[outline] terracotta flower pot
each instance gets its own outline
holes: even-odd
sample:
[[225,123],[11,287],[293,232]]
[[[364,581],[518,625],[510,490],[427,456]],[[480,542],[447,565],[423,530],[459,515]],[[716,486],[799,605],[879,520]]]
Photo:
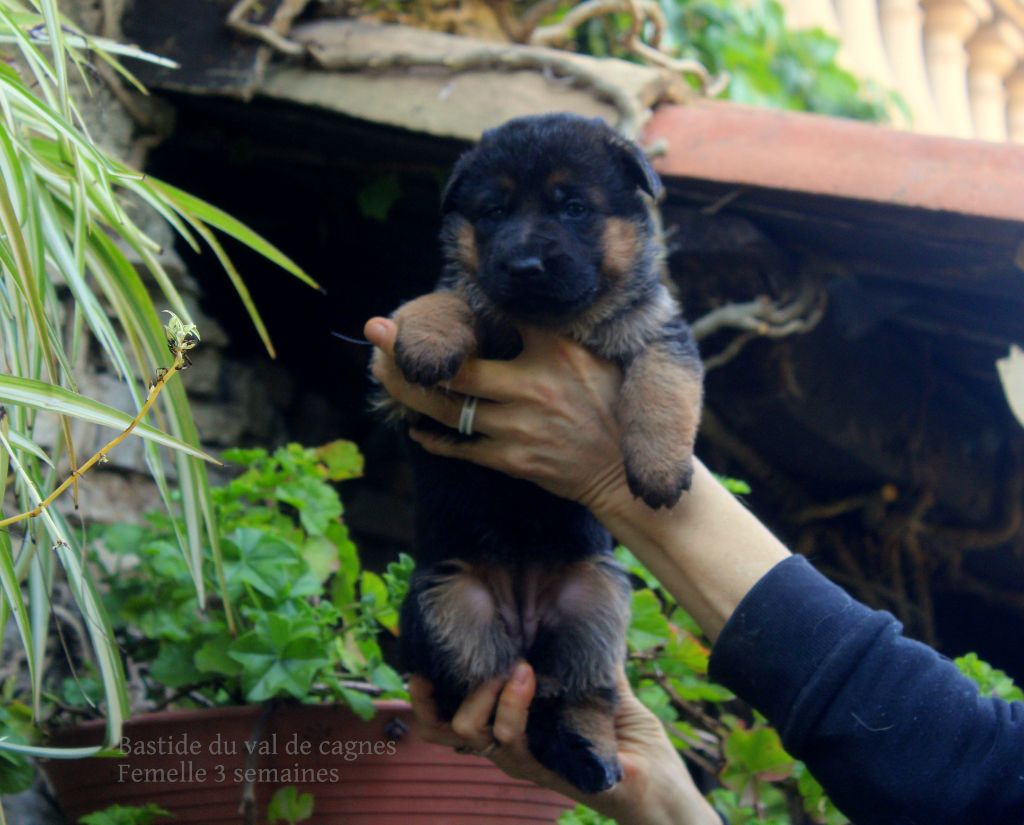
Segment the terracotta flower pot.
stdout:
[[[255,796],[259,823],[265,823],[267,804],[276,789],[290,784],[314,795],[314,813],[309,825],[402,825],[550,823],[574,803],[554,793],[506,776],[486,759],[455,754],[451,749],[422,742],[414,733],[411,710],[404,702],[379,702],[376,718],[363,722],[345,707],[324,705],[280,705],[269,711],[257,706],[157,713],[138,716],[125,725],[123,748],[131,753],[124,759],[49,760],[44,767],[69,820],[116,803],[124,805],[155,803],[175,814],[175,822],[208,825],[237,825],[243,821],[239,808],[248,784]],[[89,723],[61,732],[56,744],[78,746],[101,742],[103,730],[101,723]]]

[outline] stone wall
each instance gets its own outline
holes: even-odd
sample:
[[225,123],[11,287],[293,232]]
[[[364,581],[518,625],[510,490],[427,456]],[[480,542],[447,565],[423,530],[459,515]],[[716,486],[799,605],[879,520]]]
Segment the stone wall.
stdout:
[[[266,444],[283,440],[286,434],[281,412],[291,401],[295,387],[286,372],[269,362],[233,359],[229,353],[230,340],[222,326],[199,307],[204,297],[199,282],[187,272],[181,257],[174,251],[175,235],[170,226],[152,210],[140,205],[130,210],[133,219],[163,248],[159,259],[181,293],[203,340],[195,354],[193,366],[180,375],[192,400],[193,414],[205,448],[213,454],[226,447],[244,444]],[[134,93],[105,77],[90,84],[91,94],[80,81],[73,90],[91,136],[108,151],[142,169],[148,151],[171,132],[174,114],[166,103]],[[88,522],[110,522],[136,519],[144,513],[163,506],[145,464],[141,440],[132,437],[109,454],[109,462],[92,470],[80,485],[78,516]],[[128,386],[115,375],[95,345],[84,348],[75,372],[81,394],[129,413],[134,409]],[[123,10],[124,0],[70,0],[62,4],[66,13],[87,30],[112,36],[119,34],[118,16]],[[114,435],[111,430],[76,420],[71,427],[78,456],[87,458]],[[56,416],[42,414],[36,440],[47,450],[55,445],[59,427]],[[64,512],[74,511],[70,496],[64,496],[59,505]],[[165,302],[154,291],[156,308],[161,310]],[[224,476],[213,468],[214,481]],[[173,462],[166,463],[173,481]],[[69,314],[72,304],[69,292],[66,297]]]

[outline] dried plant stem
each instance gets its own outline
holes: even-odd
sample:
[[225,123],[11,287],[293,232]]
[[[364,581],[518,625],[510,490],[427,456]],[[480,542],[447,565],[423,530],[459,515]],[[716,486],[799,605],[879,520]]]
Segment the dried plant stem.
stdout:
[[74,470],[68,478],[32,509],[16,515],[0,520],[0,529],[38,516],[69,487],[73,485],[96,464],[106,460],[107,454],[122,442],[135,428],[151,407],[172,376],[184,368],[185,360],[184,352],[180,351],[175,354],[175,360],[170,368],[162,372],[151,386],[146,400],[136,415],[124,430],[97,451],[90,459]]

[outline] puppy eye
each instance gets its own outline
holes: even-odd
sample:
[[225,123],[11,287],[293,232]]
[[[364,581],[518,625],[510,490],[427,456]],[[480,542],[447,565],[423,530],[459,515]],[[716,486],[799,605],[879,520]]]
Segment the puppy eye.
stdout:
[[507,213],[506,207],[498,205],[500,206],[492,206],[484,209],[482,215],[485,218],[492,220],[499,220],[505,217]]
[[570,200],[563,205],[562,209],[563,215],[572,218],[578,218],[588,213],[589,210],[587,205],[581,201],[577,200]]

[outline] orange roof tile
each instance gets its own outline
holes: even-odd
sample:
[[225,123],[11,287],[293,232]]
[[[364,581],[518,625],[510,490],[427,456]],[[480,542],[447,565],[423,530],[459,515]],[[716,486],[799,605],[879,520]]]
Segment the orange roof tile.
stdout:
[[666,140],[667,152],[654,163],[661,175],[821,195],[1012,221],[1024,221],[1024,146],[920,135],[844,119],[750,107],[718,101],[700,101],[690,104],[658,107],[647,127],[644,141]]

